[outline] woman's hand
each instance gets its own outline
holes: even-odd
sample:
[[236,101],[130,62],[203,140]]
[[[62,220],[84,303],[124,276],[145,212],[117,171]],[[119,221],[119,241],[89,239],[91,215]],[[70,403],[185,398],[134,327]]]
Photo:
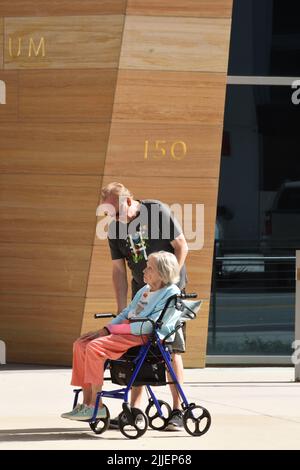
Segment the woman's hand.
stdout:
[[93,331],[95,332],[89,331],[91,332],[86,333],[79,337],[80,340],[86,341],[90,341],[99,337],[99,330],[97,331]]
[[98,338],[98,337],[107,336],[108,334],[107,330],[103,328],[104,329],[98,330],[93,332],[91,331],[82,335],[79,339],[83,341],[91,341]]

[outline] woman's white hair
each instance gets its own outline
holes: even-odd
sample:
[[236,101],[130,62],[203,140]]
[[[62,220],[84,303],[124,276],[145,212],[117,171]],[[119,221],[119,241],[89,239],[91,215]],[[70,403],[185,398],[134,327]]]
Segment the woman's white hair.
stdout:
[[158,252],[150,253],[149,258],[152,257],[156,259],[157,267],[159,273],[161,277],[162,281],[165,285],[171,284],[175,284],[179,281],[180,277],[179,273],[180,273],[179,265],[177,259],[175,255],[169,252],[163,251]]

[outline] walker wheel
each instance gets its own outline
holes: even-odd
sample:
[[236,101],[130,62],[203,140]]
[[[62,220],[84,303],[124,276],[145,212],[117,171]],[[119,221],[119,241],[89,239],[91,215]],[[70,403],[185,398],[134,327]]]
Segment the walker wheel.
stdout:
[[162,415],[161,417],[153,399],[149,399],[149,403],[145,411],[149,421],[149,425],[152,429],[157,430],[161,430],[165,429],[168,424],[168,421],[171,415],[172,411],[170,405],[166,402],[162,400],[157,400],[161,408]]
[[124,436],[130,439],[136,439],[143,435],[147,431],[148,425],[148,419],[146,415],[143,411],[137,408],[131,408],[130,414],[131,412],[132,423],[128,422],[127,414],[123,411],[120,413],[118,418],[119,422],[119,426],[120,430]]
[[89,422],[89,425],[92,431],[96,434],[101,434],[105,432],[108,428],[110,423],[110,414],[108,409],[106,405],[102,405],[105,407],[106,411],[106,417],[104,418],[98,418],[93,422]]
[[211,416],[209,412],[206,408],[193,404],[188,407],[184,413],[183,418],[183,424],[185,429],[190,435],[195,436],[199,436],[203,435],[207,432],[210,427],[211,423]]

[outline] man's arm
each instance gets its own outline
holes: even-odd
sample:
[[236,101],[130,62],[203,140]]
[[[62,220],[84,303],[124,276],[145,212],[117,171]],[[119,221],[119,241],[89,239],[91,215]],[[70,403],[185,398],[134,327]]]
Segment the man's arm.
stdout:
[[185,238],[183,234],[182,233],[172,241],[171,240],[171,244],[174,249],[174,253],[176,257],[179,264],[180,270],[184,264],[186,257],[188,253],[188,246]]
[[169,207],[166,204],[160,203],[160,219],[161,229],[163,232],[164,228],[169,228],[170,242],[174,250],[175,255],[179,264],[180,270],[183,266],[188,252],[188,246],[184,235],[178,221],[170,211]]
[[127,305],[127,298],[128,286],[125,259],[121,258],[123,259],[118,259],[112,260],[112,278],[115,295],[117,302],[117,309],[119,314]]

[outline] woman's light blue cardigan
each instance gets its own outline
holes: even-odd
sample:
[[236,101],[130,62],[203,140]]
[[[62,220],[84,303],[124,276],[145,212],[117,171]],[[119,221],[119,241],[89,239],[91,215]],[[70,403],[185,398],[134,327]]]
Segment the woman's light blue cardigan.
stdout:
[[[150,318],[154,321],[158,320],[168,298],[175,294],[179,294],[180,292],[179,288],[174,284],[172,284],[160,289],[153,294],[149,300],[149,302],[144,309],[140,312],[136,318]],[[174,330],[176,322],[177,322],[181,314],[174,306],[174,302],[172,302],[164,316],[162,327],[158,330],[158,334],[161,339]],[[109,323],[111,324],[119,324],[128,319],[128,313],[135,309],[144,292],[149,289],[149,285],[146,285],[138,291],[129,305],[120,312],[120,314]],[[149,322],[130,323],[131,333],[135,335],[150,334],[152,331],[152,324]]]

